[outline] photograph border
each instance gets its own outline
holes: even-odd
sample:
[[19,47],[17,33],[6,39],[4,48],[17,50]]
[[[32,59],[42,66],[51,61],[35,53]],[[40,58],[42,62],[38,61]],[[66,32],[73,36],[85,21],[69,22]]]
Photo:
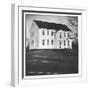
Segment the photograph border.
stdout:
[[[81,19],[81,17],[82,13],[73,13],[59,12],[50,12],[44,11],[46,12],[42,11],[35,11],[27,10],[29,11],[25,10],[22,10],[22,45],[25,45],[26,37],[26,35],[25,37],[26,33],[25,28],[26,30],[25,24],[25,20],[26,22],[25,17],[28,13],[29,14],[33,14],[33,13],[37,15],[44,15],[44,17],[47,12],[47,15],[51,16],[48,14],[52,14],[53,16],[57,16],[55,15],[60,16],[77,16],[78,18],[78,20],[79,24],[80,24],[78,28],[79,28],[79,32],[81,28],[80,29],[81,25],[81,21],[80,23]],[[74,76],[73,77],[75,76],[80,77],[81,75],[81,63],[79,60],[78,64],[79,62],[78,70],[79,72],[75,74],[64,74],[54,75],[49,76],[51,75],[49,75],[45,76],[47,75],[42,75],[41,77],[41,74],[39,78],[39,75],[35,77],[36,76],[25,76],[25,74],[26,70],[25,72],[26,68],[25,70],[26,65],[25,67],[26,63],[25,65],[26,61],[25,59],[27,58],[25,57],[26,53],[25,46],[23,46],[22,49],[22,61],[23,59],[22,65],[23,71],[22,69],[23,78],[26,79],[30,79],[43,78],[51,78],[56,77],[54,78],[58,77],[62,77],[62,76],[66,77],[70,76],[70,77]],[[79,56],[78,59],[80,59]],[[23,33],[25,32],[25,34]],[[79,15],[81,16],[78,16]]]

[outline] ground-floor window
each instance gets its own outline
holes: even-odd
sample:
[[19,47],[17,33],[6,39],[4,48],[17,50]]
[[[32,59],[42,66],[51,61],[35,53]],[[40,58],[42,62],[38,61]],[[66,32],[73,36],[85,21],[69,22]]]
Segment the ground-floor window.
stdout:
[[66,41],[64,39],[64,47],[66,45]]
[[70,42],[68,39],[68,47]]
[[51,41],[52,46],[54,41],[52,40],[51,40]]
[[47,45],[49,45],[49,39],[47,39]]
[[59,48],[61,48],[61,46],[62,42],[60,40],[59,42]]
[[42,43],[42,45],[45,45],[45,40],[43,40]]

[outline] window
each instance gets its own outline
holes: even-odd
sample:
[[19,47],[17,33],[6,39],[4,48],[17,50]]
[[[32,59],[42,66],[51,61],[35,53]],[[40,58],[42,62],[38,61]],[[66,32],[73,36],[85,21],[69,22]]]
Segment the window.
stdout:
[[49,39],[47,39],[47,45],[49,45]]
[[53,40],[51,40],[51,44],[53,45]]
[[53,36],[53,32],[51,32],[51,36]]
[[61,48],[61,44],[62,42],[60,40],[59,45],[60,47],[58,48]]
[[62,38],[61,34],[63,33],[60,33],[60,38]]
[[45,45],[45,40],[43,40],[42,43],[42,45]]
[[68,47],[69,45],[69,39],[68,41]]
[[69,38],[70,34],[68,31],[68,36]]
[[64,41],[64,47],[65,45],[65,39]]
[[64,37],[66,37],[66,33],[64,31]]
[[47,35],[49,35],[49,31],[47,31]]
[[45,32],[43,30],[42,35],[45,35]]

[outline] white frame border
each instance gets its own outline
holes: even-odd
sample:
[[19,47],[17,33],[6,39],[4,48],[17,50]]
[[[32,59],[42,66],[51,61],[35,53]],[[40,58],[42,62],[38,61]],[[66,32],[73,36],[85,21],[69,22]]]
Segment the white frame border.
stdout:
[[[86,61],[83,59],[85,59],[83,55],[84,55],[84,52],[82,52],[84,47],[83,44],[84,42],[82,41],[83,37],[82,36],[84,35],[83,31],[84,32],[83,30],[86,30],[86,9],[82,8],[74,8],[76,9],[68,8],[53,8],[37,7],[31,7],[27,5],[17,4],[12,4],[12,9],[11,7],[12,15],[11,20],[12,18],[11,24],[12,26],[11,27],[12,31],[11,36],[12,40],[11,41],[12,46],[12,50],[11,54],[12,52],[11,58],[12,62],[11,60],[12,67],[11,65],[11,85],[14,86],[27,86],[38,85],[42,85],[47,84],[47,82],[49,83],[48,84],[52,82],[52,80],[54,84],[58,82],[55,82],[55,80],[59,82],[58,83],[74,82],[78,82],[87,81],[86,76]],[[22,71],[21,73],[22,67],[21,69],[22,65],[21,66],[22,62],[22,57],[21,55],[22,49],[21,45],[22,47],[22,37],[21,39],[22,35],[21,36],[22,32],[22,27],[18,26],[18,24],[20,25],[22,21],[22,20],[20,17],[19,19],[17,18],[21,16],[18,16],[22,14],[21,11],[24,10],[34,10],[47,11],[51,11],[66,12],[70,12],[74,13],[74,12],[78,13],[82,13],[82,23],[81,21],[82,26],[82,31],[81,33],[79,29],[79,33],[81,37],[80,40],[81,42],[80,41],[81,49],[80,47],[81,54],[82,58],[81,56],[82,62],[82,75],[80,74],[82,76],[76,77],[75,78],[72,74],[73,77],[72,77],[69,75],[67,79],[65,75],[65,78],[63,74],[62,77],[63,78],[60,78],[56,79],[52,77],[54,79],[50,79],[48,80],[48,77],[44,76],[43,79],[44,77],[43,81],[40,81],[41,79],[36,80],[32,80],[32,76],[29,80],[22,79]],[[60,75],[58,76],[59,75],[55,75],[55,77],[60,77]],[[36,78],[33,79],[35,79],[39,78],[37,75]],[[50,77],[51,77],[50,75],[49,79]],[[44,81],[48,81],[46,82]],[[38,82],[39,81],[39,84]]]

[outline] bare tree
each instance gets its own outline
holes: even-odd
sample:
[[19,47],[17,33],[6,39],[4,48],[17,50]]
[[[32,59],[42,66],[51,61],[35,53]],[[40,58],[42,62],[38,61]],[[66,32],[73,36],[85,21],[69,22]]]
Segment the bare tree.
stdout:
[[72,30],[72,34],[70,38],[73,39],[74,43],[76,44],[78,40],[78,17],[73,17],[69,16],[67,17],[68,23],[68,27]]

